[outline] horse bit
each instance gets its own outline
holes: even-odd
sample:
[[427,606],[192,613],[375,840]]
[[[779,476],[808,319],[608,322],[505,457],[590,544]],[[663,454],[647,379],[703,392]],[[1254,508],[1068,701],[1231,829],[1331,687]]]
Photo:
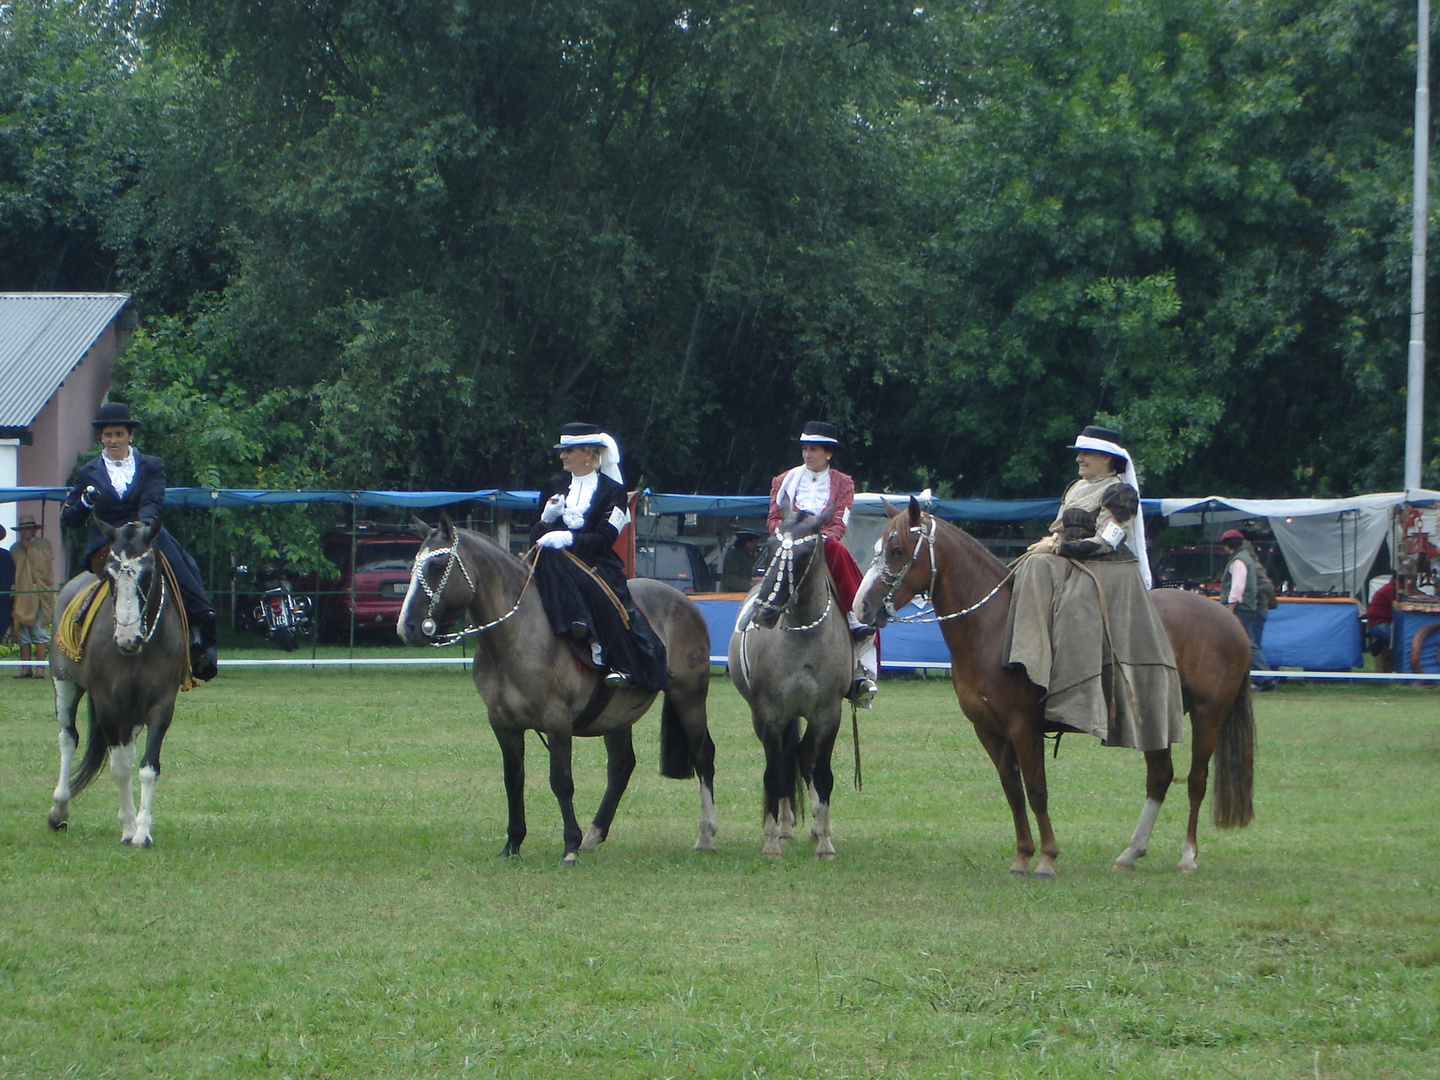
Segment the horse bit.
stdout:
[[[462,574],[473,595],[479,592],[464,563],[458,556],[458,544],[452,542],[449,546],[416,553],[411,573],[429,600],[426,617],[419,626],[423,634],[437,639],[431,643],[436,648],[447,647],[469,636],[489,630],[505,622],[518,611],[534,571],[533,565],[516,601],[510,610],[495,620],[479,626],[471,624],[459,631],[437,636],[438,626],[434,618],[435,610],[447,586],[454,568],[458,564]],[[425,577],[423,570],[430,560],[443,555],[448,558],[439,586],[432,589]]]
[[[779,565],[776,571],[775,583],[768,597],[763,599],[757,596],[752,606],[782,613],[790,605],[777,605],[774,601],[778,596],[784,583],[793,576],[796,547],[816,541],[822,534],[816,533],[798,540],[786,535],[779,541],[780,549],[775,558]],[[807,631],[821,624],[831,612],[834,598],[833,590],[827,590],[827,602],[824,610],[816,620],[802,626],[784,626],[779,628],[791,632]],[[798,594],[798,584],[791,589],[791,600]],[[807,565],[807,574],[811,571]]]
[[922,515],[920,525],[910,527],[908,531],[916,536],[915,544],[903,569],[893,573],[886,566],[882,552],[877,550],[873,557],[871,567],[881,581],[890,587],[881,605],[891,620],[899,623],[917,623],[944,622],[973,613],[993,598],[1015,573],[1015,566],[978,602],[966,608],[944,615],[923,616],[919,614],[912,616],[900,616],[893,603],[894,595],[917,561],[923,544],[928,547],[930,574],[929,588],[917,594],[926,596],[933,603],[933,595],[937,577],[935,554],[936,529],[934,515]]

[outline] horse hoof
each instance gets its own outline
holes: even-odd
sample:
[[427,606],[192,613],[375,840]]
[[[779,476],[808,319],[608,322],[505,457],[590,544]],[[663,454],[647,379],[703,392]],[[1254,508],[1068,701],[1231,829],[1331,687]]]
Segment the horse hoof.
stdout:
[[153,839],[147,836],[144,840],[133,846],[137,846],[144,849],[150,849],[153,845]]
[[1035,870],[1032,876],[1036,879],[1047,881],[1056,879],[1057,873],[1053,870]]
[[47,824],[51,831],[68,831],[68,819],[57,819],[50,815],[47,819]]
[[768,844],[762,848],[761,857],[773,858],[778,859],[783,857],[783,852],[777,843],[773,845]]
[[578,852],[568,852],[562,858],[561,865],[565,867],[574,867],[578,865],[579,861]]
[[817,860],[826,862],[833,861],[837,858],[837,852],[833,851],[817,851],[816,856]]
[[1118,871],[1129,871],[1133,872],[1135,869],[1135,864],[1130,862],[1125,862],[1117,859],[1112,865],[1112,869]]
[[718,850],[716,845],[713,840],[707,841],[697,840],[691,851],[699,852],[703,851],[708,852],[715,852]]

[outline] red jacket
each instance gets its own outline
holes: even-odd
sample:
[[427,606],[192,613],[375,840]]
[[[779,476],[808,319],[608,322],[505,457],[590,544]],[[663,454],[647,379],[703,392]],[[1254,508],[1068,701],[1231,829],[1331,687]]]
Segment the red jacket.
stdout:
[[[829,471],[830,481],[829,501],[835,510],[830,522],[822,531],[828,541],[838,541],[842,539],[847,529],[851,509],[853,505],[855,489],[852,477],[831,467]],[[783,516],[778,503],[782,488],[789,477],[798,470],[806,469],[803,464],[773,477],[770,495],[770,504],[766,527],[772,534],[780,523]]]
[[1367,608],[1365,620],[1367,626],[1373,626],[1391,622],[1393,618],[1393,605],[1396,589],[1395,583],[1393,579],[1374,591],[1372,595]]

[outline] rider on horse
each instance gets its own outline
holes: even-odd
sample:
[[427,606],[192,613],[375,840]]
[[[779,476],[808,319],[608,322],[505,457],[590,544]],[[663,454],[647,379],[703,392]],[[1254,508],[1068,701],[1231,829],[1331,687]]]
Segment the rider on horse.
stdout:
[[1148,593],[1150,579],[1135,467],[1117,432],[1089,425],[1069,448],[1075,451],[1079,478],[1067,488],[1058,514],[1045,536],[1031,546],[1017,568],[1007,634],[1007,663],[1024,668],[1028,678],[1045,693],[1046,723],[1058,730],[1076,730],[1097,735],[1108,744],[1160,750],[1183,737],[1181,696],[1173,650]]
[[622,562],[613,545],[630,519],[626,491],[619,468],[620,451],[613,437],[588,423],[565,424],[555,447],[566,475],[549,480],[540,493],[541,512],[531,528],[531,539],[537,548],[534,581],[555,633],[590,642],[590,658],[597,668],[609,668],[604,680],[613,687],[631,686],[652,693],[667,688],[666,648],[631,599]]
[[[124,402],[103,403],[93,424],[105,449],[99,456],[79,468],[61,511],[61,523],[68,527],[81,527],[89,520],[92,527],[84,555],[84,566],[93,569],[93,558],[107,544],[94,520],[98,519],[115,528],[134,521],[148,527],[160,517],[166,490],[165,464],[160,457],[141,454],[131,446],[135,430],[141,426]],[[162,553],[174,572],[190,627],[191,674],[200,680],[209,680],[217,674],[217,637],[215,611],[202,583],[197,562],[163,527],[154,541],[154,547]]]
[[783,519],[782,497],[793,510],[818,513],[833,505],[834,514],[822,531],[825,538],[825,559],[842,608],[846,610],[855,652],[855,675],[849,697],[861,708],[869,708],[877,692],[878,654],[875,630],[862,624],[851,610],[862,576],[854,558],[841,541],[848,527],[855,490],[853,478],[831,467],[831,460],[840,446],[837,427],[816,420],[805,424],[799,439],[804,463],[772,478],[767,526],[772,535]]

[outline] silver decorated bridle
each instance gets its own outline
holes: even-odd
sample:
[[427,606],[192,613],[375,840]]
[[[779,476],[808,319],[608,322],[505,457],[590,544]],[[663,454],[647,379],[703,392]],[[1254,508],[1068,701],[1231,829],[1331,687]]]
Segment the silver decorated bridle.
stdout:
[[[135,591],[140,592],[138,580],[143,568],[137,564],[147,555],[151,556],[152,584],[142,595],[140,607],[140,639],[143,644],[150,644],[163,618],[168,594],[165,581],[165,574],[150,550],[132,558],[127,558],[115,553],[112,547],[110,558],[110,564],[107,568],[112,588],[118,588],[117,573],[135,581]],[[155,580],[158,580],[158,598],[154,605],[154,613],[147,628],[145,617],[157,588]]]
[[[790,598],[784,606],[776,603],[785,583],[793,578],[795,554],[799,547],[821,540],[824,534],[817,532],[797,540],[787,535],[778,537],[779,548],[774,558],[775,579],[767,597],[756,596],[752,606],[752,619],[754,608],[763,608],[783,615],[798,595],[800,582],[796,582],[790,589]],[[834,599],[833,590],[827,590],[826,606],[820,616],[812,622],[798,626],[783,626],[779,628],[792,632],[801,632],[810,630],[821,624],[830,614]],[[815,560],[814,555],[806,569],[806,575],[812,572]]]
[[937,565],[935,557],[936,521],[933,515],[921,513],[920,524],[909,527],[908,532],[916,538],[908,560],[903,569],[891,573],[886,565],[883,552],[877,549],[870,566],[881,582],[890,586],[881,604],[890,619],[898,623],[924,623],[949,621],[972,613],[989,602],[1014,575],[1015,566],[978,602],[966,608],[943,615],[924,615],[900,616],[894,605],[894,596],[918,560],[922,547],[928,548],[930,579],[928,589],[916,593],[929,599],[932,604],[937,577]]
[[[459,544],[457,535],[447,546],[417,552],[412,567],[412,576],[429,600],[425,618],[419,626],[423,634],[434,639],[432,646],[439,648],[455,644],[469,636],[487,631],[504,623],[518,611],[534,572],[534,565],[530,563],[529,574],[513,606],[503,616],[481,625],[470,624],[458,631],[437,636],[438,627],[434,615],[454,570],[458,566],[473,596],[479,592],[464,562],[459,557]],[[447,561],[438,587],[432,588],[426,579],[424,568],[431,560],[444,555]]]

